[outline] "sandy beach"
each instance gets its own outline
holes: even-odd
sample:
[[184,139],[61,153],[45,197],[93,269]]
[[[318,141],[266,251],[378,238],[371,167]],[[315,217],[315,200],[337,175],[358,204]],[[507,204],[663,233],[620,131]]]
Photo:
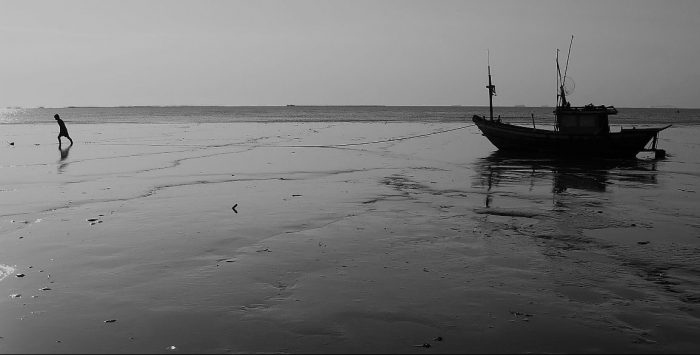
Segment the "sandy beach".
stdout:
[[[700,349],[700,195],[700,150],[697,126],[673,127],[663,133],[659,145],[670,153],[666,159],[583,164],[504,157],[468,122],[458,123],[289,123],[121,124],[82,124],[69,126],[75,145],[58,149],[55,124],[5,125],[0,133],[0,353],[483,353],[563,352],[568,353],[697,353]],[[357,144],[428,134],[438,134],[371,144]]]

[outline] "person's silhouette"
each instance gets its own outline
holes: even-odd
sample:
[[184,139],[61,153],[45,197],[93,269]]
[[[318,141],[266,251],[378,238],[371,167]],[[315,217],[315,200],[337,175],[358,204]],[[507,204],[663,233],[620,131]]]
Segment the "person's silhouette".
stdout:
[[58,124],[60,129],[58,137],[59,147],[61,146],[61,136],[65,137],[69,140],[71,145],[73,144],[73,140],[72,139],[69,135],[66,127],[64,121],[60,118],[58,114],[55,114],[54,117]]

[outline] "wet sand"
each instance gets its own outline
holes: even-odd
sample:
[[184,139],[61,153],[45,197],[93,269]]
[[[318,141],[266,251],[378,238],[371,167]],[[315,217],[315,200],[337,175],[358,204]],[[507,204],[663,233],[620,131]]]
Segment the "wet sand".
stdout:
[[605,352],[646,353],[700,351],[700,196],[699,127],[673,127],[662,134],[660,144],[670,155],[663,161],[572,163],[501,156],[473,127],[414,139],[341,147],[314,146],[375,141],[458,128],[464,123],[285,123],[169,124],[90,124],[69,126],[76,145],[59,152],[54,125],[6,125],[0,138],[0,353],[238,353],[242,352],[343,353]]

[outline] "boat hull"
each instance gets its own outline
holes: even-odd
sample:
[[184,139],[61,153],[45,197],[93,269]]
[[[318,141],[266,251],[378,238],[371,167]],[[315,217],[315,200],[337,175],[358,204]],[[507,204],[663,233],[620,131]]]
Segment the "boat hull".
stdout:
[[557,131],[529,128],[490,120],[474,115],[473,121],[487,139],[501,151],[551,156],[566,156],[608,158],[633,158],[662,130],[668,127],[655,128],[624,129],[619,132],[599,134],[582,134],[562,133]]

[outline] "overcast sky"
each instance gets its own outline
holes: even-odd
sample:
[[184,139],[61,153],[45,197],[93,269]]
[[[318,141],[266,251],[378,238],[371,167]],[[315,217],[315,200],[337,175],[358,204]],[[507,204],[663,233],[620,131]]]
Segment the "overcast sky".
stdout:
[[128,1],[0,0],[0,106],[36,107],[150,105],[487,105],[487,48],[490,52],[493,79],[497,88],[496,105],[555,105],[556,48],[564,65],[571,35],[575,35],[568,72],[577,86],[570,99],[576,106],[590,103],[630,107],[660,106],[700,107],[700,1],[644,0],[614,1],[515,0],[443,1],[322,0],[238,1]]

